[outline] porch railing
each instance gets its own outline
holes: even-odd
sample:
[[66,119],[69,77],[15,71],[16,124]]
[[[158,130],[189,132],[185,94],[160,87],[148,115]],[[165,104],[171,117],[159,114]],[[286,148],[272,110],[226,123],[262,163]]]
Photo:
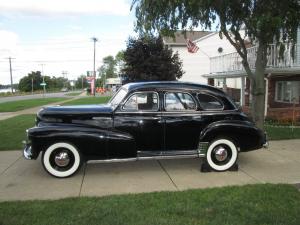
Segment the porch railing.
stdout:
[[[272,44],[269,49],[268,57],[267,68],[287,68],[300,67],[300,45],[296,45],[293,50],[291,45],[285,44],[285,50],[282,56],[280,56],[280,51],[279,46]],[[235,72],[244,71],[244,68],[242,64],[242,60],[238,53],[234,52],[235,53],[230,53],[218,56],[212,57],[210,59],[210,73],[216,73]],[[255,62],[256,58],[257,46],[247,49],[247,55],[249,64],[251,69],[255,70]],[[292,55],[294,51],[294,56]]]

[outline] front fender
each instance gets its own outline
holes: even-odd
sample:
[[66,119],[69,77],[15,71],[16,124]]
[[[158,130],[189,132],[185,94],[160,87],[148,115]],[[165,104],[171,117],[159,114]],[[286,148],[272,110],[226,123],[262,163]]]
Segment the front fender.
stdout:
[[200,135],[200,142],[209,142],[219,137],[226,137],[232,139],[240,149],[242,151],[247,151],[261,148],[266,142],[266,138],[264,132],[258,128],[252,123],[247,121],[234,120],[227,121],[219,121],[212,123],[204,129],[202,131]]
[[54,142],[62,141],[71,143],[75,145],[87,159],[92,158],[104,159],[108,158],[109,154],[108,150],[110,145],[114,146],[114,143],[118,142],[121,145],[125,143],[134,143],[134,139],[130,135],[118,132],[92,127],[79,126],[70,124],[43,124],[42,126],[34,127],[27,130],[27,134],[29,142],[31,146],[32,156],[31,158],[36,159],[41,151],[44,151],[50,145]]

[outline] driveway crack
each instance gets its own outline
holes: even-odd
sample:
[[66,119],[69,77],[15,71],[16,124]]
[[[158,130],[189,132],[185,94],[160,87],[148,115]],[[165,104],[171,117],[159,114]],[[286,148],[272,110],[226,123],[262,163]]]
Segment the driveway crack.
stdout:
[[158,163],[162,169],[166,174],[169,178],[176,190],[179,190],[178,186],[176,184],[170,175],[162,164],[158,159],[157,161]]
[[83,174],[81,184],[80,186],[79,197],[81,196],[82,189],[85,177],[86,170],[87,164],[88,163],[84,163]]
[[21,156],[19,157],[12,163],[2,172],[1,173],[0,175],[2,175],[9,169],[19,160],[23,157]]
[[244,170],[239,167],[239,170],[244,173],[248,176],[260,183],[265,183],[265,182],[251,175]]

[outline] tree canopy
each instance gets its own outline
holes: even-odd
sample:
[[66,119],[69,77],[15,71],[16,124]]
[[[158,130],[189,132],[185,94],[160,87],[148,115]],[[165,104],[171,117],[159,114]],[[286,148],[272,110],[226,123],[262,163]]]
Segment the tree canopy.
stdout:
[[173,54],[173,50],[164,45],[161,37],[149,36],[143,36],[145,37],[133,38],[129,38],[127,45],[127,48],[124,53],[124,58],[125,64],[122,73],[126,75],[127,82],[140,81],[152,81],[157,80],[166,81],[179,79],[184,73],[182,69],[182,63],[179,58],[178,53]]
[[32,72],[20,79],[19,83],[18,88],[20,91],[29,92],[32,90],[32,83],[33,85],[33,91],[37,90],[42,89],[42,86],[40,86],[40,82],[41,84],[43,80],[41,74],[41,72],[39,71],[35,71],[37,72],[32,71]]
[[89,87],[89,85],[86,78],[86,75],[82,75],[76,78],[78,79],[75,81],[75,88],[77,89],[81,89]]
[[[32,72],[22,78],[21,79],[19,82],[18,89],[21,91],[28,92],[32,91],[41,90],[43,89],[43,86],[39,85],[43,82],[43,78],[40,71],[32,71]],[[47,85],[46,88],[49,89],[59,89],[67,85],[67,79],[62,77],[54,77],[46,76],[45,75],[44,80]]]
[[[264,77],[267,60],[269,45],[273,43],[277,44],[288,42],[293,46],[296,41],[296,35],[300,20],[300,5],[298,0],[287,0],[283,1],[265,0],[198,0],[194,1],[188,0],[177,1],[169,0],[154,1],[150,0],[133,0],[132,7],[135,7],[137,20],[136,24],[136,28],[139,33],[152,33],[159,32],[165,35],[173,36],[176,30],[185,30],[199,28],[210,29],[215,26],[221,37],[225,36],[242,58],[242,63],[249,78],[251,84],[252,106],[252,117],[259,127],[263,127],[264,111],[264,98],[265,94]],[[250,40],[257,48],[255,63],[255,71],[251,70],[248,60],[247,48],[245,43]]]
[[109,56],[104,57],[102,61],[103,61],[103,65],[98,69],[99,75],[102,78],[100,79],[105,79],[110,78],[117,77],[116,68],[117,62],[114,57],[114,56],[109,55]]

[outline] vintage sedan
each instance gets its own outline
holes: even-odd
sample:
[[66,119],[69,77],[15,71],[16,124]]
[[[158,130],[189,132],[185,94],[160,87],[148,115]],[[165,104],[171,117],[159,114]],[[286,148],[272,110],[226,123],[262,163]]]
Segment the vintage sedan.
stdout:
[[24,156],[28,159],[37,159],[40,153],[43,166],[48,173],[56,177],[69,177],[79,170],[80,166],[87,161],[94,161],[105,162],[153,159],[185,158],[190,157],[204,157],[206,163],[215,171],[224,171],[230,169],[236,164],[238,153],[261,148],[267,144],[266,136],[264,132],[256,127],[251,121],[222,90],[210,86],[198,84],[181,82],[142,82],[123,85],[107,104],[72,106],[54,106],[43,108],[37,113],[36,126],[27,130],[28,139],[25,143]]

